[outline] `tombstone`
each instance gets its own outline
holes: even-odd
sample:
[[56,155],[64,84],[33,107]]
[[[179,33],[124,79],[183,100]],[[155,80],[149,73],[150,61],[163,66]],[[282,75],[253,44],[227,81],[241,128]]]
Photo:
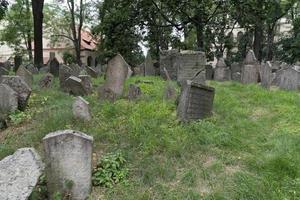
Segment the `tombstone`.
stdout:
[[166,69],[168,72],[171,79],[176,81],[177,79],[177,71],[178,73],[177,65],[175,65],[176,59],[177,61],[177,56],[179,53],[179,51],[177,50],[170,50],[166,51],[161,51],[160,54],[160,74],[162,78],[167,79],[166,75],[165,77],[164,69]]
[[93,91],[93,87],[91,77],[88,75],[81,75],[77,78],[81,79],[83,85],[88,94],[91,94]]
[[257,83],[259,79],[259,74],[258,63],[255,57],[255,55],[253,51],[251,49],[247,54],[246,58],[244,62],[244,65],[242,69],[241,78],[241,82],[245,84]]
[[50,73],[45,74],[40,80],[39,83],[40,88],[48,88],[52,87],[54,80],[54,76]]
[[39,70],[38,72],[38,69],[31,63],[27,65],[26,66],[25,68],[30,72],[33,74],[38,74]]
[[68,92],[67,88],[66,87],[66,81],[72,74],[71,75],[71,71],[70,67],[69,67],[65,65],[61,65],[59,69],[59,82],[60,88],[63,90],[61,91]]
[[214,75],[214,71],[212,66],[211,65],[207,65],[205,66],[206,74],[206,80],[213,80]]
[[[200,70],[196,75],[193,76],[195,77],[192,77],[192,81],[197,83],[200,84],[204,84],[205,86],[206,82],[206,73],[205,69]],[[182,80],[182,82],[184,83],[187,81]]]
[[[58,192],[63,195],[68,194],[72,197],[73,200],[82,200],[87,199],[91,191],[92,185],[92,149],[93,137],[92,137],[80,132],[71,130],[65,130],[54,132],[49,134],[43,138],[43,144],[45,152],[46,168],[47,186],[48,192],[50,199],[53,199],[54,194]],[[67,183],[72,183],[71,186],[73,187],[67,186],[66,182]]]
[[7,85],[11,88],[17,93],[18,97],[18,108],[22,111],[24,111],[26,107],[30,96],[32,91],[31,89],[23,79],[18,76],[2,76],[2,83]]
[[76,119],[79,119],[85,121],[90,121],[91,119],[91,115],[89,107],[89,102],[88,102],[84,99],[81,97],[76,97],[76,98],[73,104],[72,108],[73,114]]
[[154,63],[151,56],[150,52],[148,52],[148,53],[145,60],[145,76],[155,76],[155,70]]
[[233,74],[239,72],[241,72],[241,64],[240,64],[236,62],[234,62],[233,64],[232,62],[230,69],[231,69],[231,73]]
[[0,200],[27,200],[31,194],[33,190],[38,183],[39,178],[42,174],[44,167],[40,157],[34,149],[30,148],[25,148],[21,149],[18,149],[14,154],[7,157],[0,161]]
[[18,68],[22,65],[22,56],[20,56],[16,55],[14,58],[14,72],[17,72]]
[[5,63],[0,63],[0,77],[4,75],[9,75],[9,70],[7,70],[7,69],[4,64]]
[[292,68],[286,68],[288,69],[283,69],[279,71],[278,76],[278,86],[280,89],[289,90],[296,90],[300,89],[300,72]]
[[236,73],[232,73],[231,77],[232,81],[241,82],[241,73],[239,72],[234,72]]
[[49,73],[50,69],[49,71],[49,66],[43,66],[45,67],[41,67],[39,70],[40,73]]
[[68,93],[75,96],[83,96],[88,95],[88,92],[84,85],[82,80],[79,78],[72,76],[71,76],[66,80],[65,84],[65,88]]
[[109,92],[109,96],[111,96],[111,92],[115,94],[116,98],[122,95],[126,78],[127,78],[129,65],[126,62],[121,55],[118,54],[113,58],[109,61],[106,76],[106,80],[104,84],[100,89],[99,91],[99,95],[100,99],[106,99],[102,97],[108,96],[105,93]]
[[60,76],[59,75],[59,71],[60,65],[57,59],[55,58],[54,58],[50,60],[50,65],[49,67],[50,73],[56,77]]
[[141,88],[139,86],[132,84],[129,85],[128,94],[128,99],[131,100],[135,100],[139,98],[142,94]]
[[231,72],[229,67],[227,67],[227,66],[224,59],[222,58],[221,57],[218,61],[214,74],[214,80],[219,81],[227,81],[231,80]]
[[272,69],[272,65],[271,62],[267,61],[269,62],[265,62],[267,63],[261,65],[261,83],[262,87],[267,88],[265,89],[269,89],[272,83],[273,79]]
[[53,60],[54,59],[56,55],[55,56],[55,52],[50,52],[49,55],[49,60]]
[[167,100],[176,100],[177,98],[177,92],[176,87],[171,81],[167,81],[166,84],[164,91],[164,99]]
[[32,73],[28,71],[25,67],[21,66],[20,66],[17,71],[16,74],[18,76],[22,78],[28,85],[28,86],[32,87],[33,81],[33,77]]
[[70,71],[72,75],[77,77],[78,75],[79,77],[81,70],[82,72],[82,67],[81,67],[77,64],[73,64],[75,63],[69,65],[69,66],[71,70],[72,71]]
[[128,71],[127,78],[128,80],[133,74],[133,72],[130,67],[128,67]]
[[98,77],[98,73],[97,73],[95,69],[94,71],[94,69],[90,67],[86,67],[86,70],[88,74],[89,75],[93,78],[97,78]]
[[200,84],[195,83],[191,81],[187,81],[182,87],[181,93],[179,101],[179,104],[177,108],[177,116],[181,122],[187,122],[206,118],[211,116],[212,114],[213,105],[215,90],[214,88],[210,87]]
[[5,84],[0,84],[0,121],[6,120],[7,117],[9,113],[11,113],[17,110],[18,108],[18,96],[16,92],[7,85]]

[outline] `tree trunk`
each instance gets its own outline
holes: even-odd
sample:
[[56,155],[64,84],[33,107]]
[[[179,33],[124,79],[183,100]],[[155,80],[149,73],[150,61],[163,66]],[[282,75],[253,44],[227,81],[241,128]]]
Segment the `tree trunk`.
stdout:
[[32,7],[34,26],[34,64],[37,68],[41,68],[43,65],[43,12],[44,0],[33,0],[32,3]]
[[274,39],[275,35],[274,31],[275,25],[272,25],[268,27],[267,43],[267,59],[268,61],[272,61],[273,59],[273,51]]
[[262,46],[263,40],[263,28],[261,24],[259,23],[255,25],[254,42],[253,46],[254,48],[254,52],[256,57],[258,61],[262,61],[262,50],[263,44]]
[[197,50],[202,51],[204,51],[204,26],[201,24],[195,24],[196,28],[197,42]]
[[[27,35],[27,46],[28,56],[31,63],[33,60],[32,45],[32,39],[31,30],[32,29],[28,28]],[[26,10],[27,16],[30,16],[31,14],[30,8],[30,4],[29,0],[26,0]]]

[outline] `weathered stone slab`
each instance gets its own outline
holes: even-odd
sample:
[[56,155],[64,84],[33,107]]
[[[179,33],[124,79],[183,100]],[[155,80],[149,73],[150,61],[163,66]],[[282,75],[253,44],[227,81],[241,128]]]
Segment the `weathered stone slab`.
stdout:
[[22,56],[18,56],[18,55],[14,57],[14,72],[16,72],[20,66],[21,66],[23,61],[22,60]]
[[214,79],[217,81],[227,81],[231,80],[231,72],[229,66],[228,68],[225,62],[224,58],[220,58],[217,63],[214,75]]
[[145,60],[145,76],[155,76],[155,72],[154,61],[153,61],[151,56],[149,51],[148,53]]
[[17,110],[18,108],[18,96],[16,92],[7,85],[5,84],[0,84],[0,121],[4,120],[7,118],[8,114],[13,112]]
[[206,80],[213,80],[214,74],[214,70],[212,66],[211,65],[207,65],[205,66],[206,72]]
[[8,75],[9,73],[9,72],[5,67],[1,66],[0,67],[0,77],[4,75]]
[[81,79],[83,85],[88,94],[91,94],[93,91],[93,87],[91,77],[88,75],[81,75],[77,78]]
[[32,73],[28,71],[25,67],[21,66],[20,66],[17,71],[16,74],[16,76],[18,76],[22,78],[28,85],[28,86],[32,87],[33,81],[33,77]]
[[127,79],[129,79],[133,74],[133,70],[132,72],[131,67],[128,67]]
[[236,73],[232,73],[231,78],[232,80],[237,82],[241,82],[241,73],[239,72],[234,72]]
[[[91,190],[92,185],[91,181],[92,171],[92,149],[93,137],[92,137],[80,132],[71,130],[66,130],[64,131],[59,131],[50,133],[45,137],[43,139],[43,143],[45,152],[46,166],[46,177],[48,177],[47,183],[48,191],[50,199],[53,199],[53,195],[58,192],[63,195],[63,194],[70,193],[72,200],[82,200],[87,199]],[[70,188],[66,186],[66,182],[72,183],[72,187]]]
[[82,80],[81,79],[74,76],[70,76],[66,81],[65,83],[65,87],[66,91],[72,95],[77,96],[83,96],[88,95],[88,92],[84,85]]
[[257,83],[259,78],[259,73],[256,65],[244,65],[242,71],[241,78],[241,82],[245,84]]
[[69,65],[69,66],[71,70],[72,71],[70,71],[72,75],[77,77],[78,75],[79,77],[81,70],[82,72],[82,67],[81,67],[77,64],[73,64],[75,63]]
[[72,108],[73,114],[76,119],[79,119],[85,121],[90,121],[91,119],[91,115],[89,107],[89,102],[88,102],[84,99],[81,97],[76,97],[76,98],[73,104]]
[[130,84],[128,90],[128,99],[131,100],[135,100],[139,98],[142,94],[141,88],[139,86],[132,84]]
[[185,122],[202,119],[209,117],[212,115],[213,104],[215,91],[214,88],[209,87],[201,84],[194,83],[190,81],[187,81],[185,85],[182,86],[181,95],[180,94],[179,104],[177,108],[177,117],[178,117],[180,121]]
[[116,95],[112,95],[118,97],[122,95],[126,78],[127,78],[129,65],[126,62],[122,56],[118,54],[114,58],[109,61],[107,70],[106,75],[106,80],[104,84],[99,90],[99,98],[104,100],[107,95],[104,93],[109,93],[109,94],[113,93]]
[[257,60],[255,54],[253,50],[249,50],[246,56],[244,63],[246,65],[255,65],[257,64]]
[[89,75],[93,78],[97,78],[98,76],[98,74],[96,70],[95,70],[91,67],[86,67],[86,70],[88,74]]
[[265,62],[267,63],[261,65],[261,83],[262,87],[269,89],[271,86],[273,79],[272,69],[272,65],[271,62],[267,61],[269,62]]
[[177,59],[177,54],[179,54],[179,51],[177,50],[170,50],[168,51],[161,51],[160,54],[160,74],[164,79],[168,79],[167,78],[165,75],[164,70],[165,68],[168,72],[171,79],[176,81],[178,76],[177,74],[178,68],[177,70],[177,65],[175,65],[175,63]]
[[50,73],[56,77],[60,76],[59,75],[59,71],[60,65],[57,59],[56,58],[52,58],[54,59],[51,59],[49,65],[50,65],[49,67]]
[[277,83],[276,83],[279,88],[286,90],[296,90],[300,89],[300,72],[290,67],[285,69],[279,70],[276,76],[275,81],[277,81]]
[[32,74],[38,74],[39,71],[38,70],[32,63],[29,64],[24,67]]
[[18,107],[21,111],[25,110],[26,107],[30,96],[32,91],[31,89],[23,79],[18,76],[2,76],[2,83],[7,85],[11,88],[17,93],[18,97]]
[[52,87],[54,80],[54,76],[50,73],[45,74],[40,80],[39,83],[40,88],[48,88]]
[[20,149],[16,151],[13,155],[7,157],[0,161],[0,200],[27,200],[32,192],[35,186],[37,185],[39,177],[41,176],[44,166],[39,156],[34,149],[28,148],[23,148],[25,149]]
[[240,63],[235,62],[233,63],[232,63],[230,67],[232,75],[233,74],[238,72],[242,72],[241,71],[242,68]]
[[67,87],[66,89],[66,80],[71,76],[72,76],[70,67],[69,67],[65,65],[61,65],[59,69],[59,83],[60,87],[64,92],[68,92],[67,88],[68,89]]

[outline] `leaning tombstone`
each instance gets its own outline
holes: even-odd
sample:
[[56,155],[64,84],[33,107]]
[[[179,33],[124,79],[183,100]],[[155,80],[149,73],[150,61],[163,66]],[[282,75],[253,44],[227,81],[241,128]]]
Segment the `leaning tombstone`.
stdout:
[[91,67],[86,67],[86,71],[88,74],[89,75],[93,78],[97,78],[98,76],[98,74],[96,70],[95,70]]
[[71,75],[71,71],[70,67],[69,67],[65,65],[61,65],[59,69],[59,84],[62,91],[67,92],[68,92],[66,86],[66,81],[72,74]]
[[205,68],[206,72],[205,70],[206,74],[206,80],[213,80],[214,75],[214,71],[212,66],[210,65],[206,65]]
[[30,72],[33,74],[38,74],[39,70],[38,72],[38,69],[31,63],[27,65],[26,66],[25,68]]
[[72,76],[71,76],[66,80],[65,84],[65,88],[68,93],[75,96],[83,96],[88,95],[88,92],[84,85],[82,80],[79,78]]
[[130,84],[128,90],[128,99],[132,101],[138,99],[142,94],[141,88],[139,86],[132,84]]
[[[116,56],[109,61],[107,70],[106,75],[106,80],[104,84],[99,90],[99,98],[102,99],[107,99],[104,97],[111,96],[118,97],[122,95],[126,78],[127,78],[128,72],[128,68],[129,66],[121,55],[117,54]],[[107,93],[109,94],[107,96],[106,92]]]
[[57,59],[55,58],[54,58],[50,60],[50,68],[49,66],[50,73],[56,77],[60,76],[59,75],[59,69],[60,65]]
[[145,76],[155,76],[155,70],[154,63],[151,56],[150,52],[148,52],[148,53],[145,60]]
[[259,79],[259,74],[258,63],[255,56],[254,52],[251,49],[248,53],[244,62],[244,65],[242,69],[241,78],[241,82],[245,84],[257,83]]
[[272,69],[272,65],[269,61],[261,65],[261,83],[262,87],[263,87],[267,89],[269,89],[272,83],[273,79]]
[[206,118],[211,116],[212,114],[213,104],[215,92],[215,88],[209,87],[205,85],[195,83],[191,81],[187,81],[182,87],[180,98],[179,100],[179,104],[177,108],[177,116],[181,122],[187,122]]
[[40,80],[39,83],[40,88],[50,88],[53,84],[54,80],[54,76],[50,73],[45,74]]
[[0,77],[5,75],[9,75],[9,71],[5,68],[3,63],[0,63]]
[[43,144],[45,152],[46,167],[47,187],[50,199],[54,199],[55,194],[59,193],[63,196],[69,196],[75,200],[82,200],[87,199],[91,191],[92,185],[91,174],[92,176],[92,153],[93,137],[92,137],[80,132],[71,130],[64,130],[50,133],[45,137],[43,139]]
[[226,64],[224,59],[222,58],[220,58],[217,63],[214,75],[214,79],[217,81],[227,81],[231,80],[231,73],[230,69]]
[[24,111],[27,106],[28,101],[32,91],[30,87],[28,85],[23,79],[18,76],[2,76],[2,83],[7,85],[11,88],[17,93],[18,97],[18,108],[22,111]]
[[91,77],[88,75],[81,75],[77,78],[81,79],[83,85],[88,94],[91,94],[93,91],[93,87]]
[[91,119],[91,115],[89,107],[89,102],[88,102],[84,99],[81,97],[76,97],[76,98],[72,106],[72,109],[74,117],[77,119],[85,121],[90,121]]
[[14,72],[17,72],[18,68],[22,65],[22,56],[16,55],[14,58]]
[[0,84],[0,121],[5,121],[9,113],[11,113],[17,110],[18,108],[18,96],[16,92],[7,85],[5,84]]
[[281,69],[283,70],[282,73],[280,77],[279,86],[280,89],[289,90],[296,90],[300,89],[300,71],[295,70],[294,68],[290,67],[291,68]]
[[28,85],[28,86],[32,87],[33,81],[33,77],[32,73],[28,71],[25,67],[21,66],[20,66],[17,71],[16,74],[18,76],[22,78]]
[[22,149],[18,149],[14,154],[7,157],[0,161],[0,200],[27,200],[33,191],[33,190],[38,183],[39,178],[42,174],[44,168],[44,164],[42,162],[40,157],[34,149],[30,148],[24,148]]

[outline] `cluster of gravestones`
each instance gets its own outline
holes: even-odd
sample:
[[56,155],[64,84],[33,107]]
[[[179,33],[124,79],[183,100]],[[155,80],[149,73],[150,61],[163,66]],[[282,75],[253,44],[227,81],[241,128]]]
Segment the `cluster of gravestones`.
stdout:
[[217,81],[229,81],[231,80],[243,83],[244,84],[250,84],[261,83],[262,87],[269,89],[272,86],[276,86],[281,89],[290,90],[296,90],[300,89],[300,68],[297,66],[290,66],[284,63],[272,62],[259,63],[256,58],[254,53],[251,49],[247,54],[247,55],[243,63],[234,63],[230,66],[227,66],[223,58],[220,58],[217,63],[216,67],[213,71],[214,76],[209,76],[211,80],[212,78]]
[[[0,78],[0,129],[5,128],[6,126],[6,121],[10,113],[12,113],[18,110],[23,111],[26,109],[32,90],[31,87],[32,87],[33,77],[32,73],[36,73],[38,71],[30,64],[24,67],[23,65],[17,66],[21,62],[17,62],[13,69],[11,69],[11,65],[7,62],[8,63],[0,64],[0,73],[1,71]],[[9,75],[12,70],[16,75]]]
[[7,157],[0,161],[0,199],[11,200],[27,200],[35,187],[39,181],[39,177],[44,173],[47,178],[47,189],[49,199],[55,199],[54,195],[59,194],[69,199],[80,200],[87,199],[90,193],[92,186],[92,159],[93,137],[92,137],[80,132],[71,130],[64,130],[50,133],[43,138],[43,143],[45,155],[45,163],[43,163],[37,152],[32,148],[25,148],[17,150],[13,155]]

